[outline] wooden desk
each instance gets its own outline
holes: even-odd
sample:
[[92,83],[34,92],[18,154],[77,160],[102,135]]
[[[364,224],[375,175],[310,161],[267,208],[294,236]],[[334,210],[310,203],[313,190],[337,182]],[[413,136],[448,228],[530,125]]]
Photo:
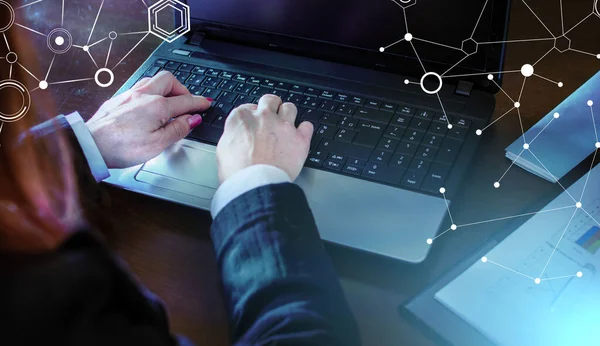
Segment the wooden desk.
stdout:
[[[210,217],[207,213],[139,195],[104,185],[103,189],[111,201],[103,208],[103,215],[114,225],[108,236],[115,249],[125,260],[139,279],[166,301],[174,332],[184,334],[200,345],[228,345],[228,330],[217,269],[209,236]],[[431,256],[422,265],[412,266],[334,247],[328,247],[339,274],[348,299],[359,323],[364,346],[433,345],[432,341],[397,315],[397,305],[416,293],[466,255],[493,233],[505,227],[508,222],[496,222],[449,233],[434,244]],[[521,134],[518,118],[514,112],[486,131],[475,162],[461,188],[460,196],[454,200],[452,211],[457,224],[519,214],[528,205],[544,194],[558,192],[557,187],[514,167],[506,176],[501,189],[495,190],[492,185],[510,164],[504,157],[504,148]],[[536,67],[536,72],[551,79],[564,81],[563,89],[539,78],[530,78],[524,89],[521,108],[524,128],[532,125],[596,72],[600,67],[599,61],[592,57],[570,52],[562,54],[554,52]],[[523,4],[517,0],[513,4],[509,38],[543,37],[545,31]],[[505,70],[519,70],[523,64],[535,61],[548,50],[548,43],[511,44],[508,48]],[[588,23],[569,34],[574,48],[599,52],[600,32],[597,18],[591,18]],[[117,74],[117,81],[123,82],[148,55],[158,42],[154,40],[139,47]],[[556,2],[529,0],[529,4],[547,21],[554,32],[560,31],[560,18]],[[568,1],[565,21],[569,28],[590,12],[591,1]],[[511,97],[518,98],[524,78],[518,73],[506,75],[503,87]],[[498,93],[495,118],[512,108],[512,102],[502,93]],[[68,102],[81,104],[89,94],[84,90],[81,94],[70,96]],[[115,87],[107,89],[107,95],[113,92],[119,83],[115,82]],[[94,84],[90,90],[97,90]]]

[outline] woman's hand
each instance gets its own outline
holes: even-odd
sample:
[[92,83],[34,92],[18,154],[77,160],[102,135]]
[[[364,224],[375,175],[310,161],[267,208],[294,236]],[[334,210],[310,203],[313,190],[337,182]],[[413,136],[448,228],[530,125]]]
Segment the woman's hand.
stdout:
[[217,156],[220,182],[224,181],[237,172],[247,167],[257,164],[267,164],[280,168],[288,174],[292,181],[297,178],[307,157],[313,132],[313,125],[309,122],[304,122],[296,129],[294,125],[297,114],[297,109],[293,103],[282,103],[281,99],[274,95],[265,95],[259,101],[258,105],[250,104],[243,105],[233,110],[226,121],[224,133],[217,147]]
[[192,95],[170,72],[162,72],[151,79],[147,78],[140,81],[130,90],[104,103],[95,115],[86,123],[106,163],[109,168],[124,168],[143,163],[155,157],[171,145],[187,136],[191,130],[202,122],[202,117],[198,114],[208,109],[212,100]]

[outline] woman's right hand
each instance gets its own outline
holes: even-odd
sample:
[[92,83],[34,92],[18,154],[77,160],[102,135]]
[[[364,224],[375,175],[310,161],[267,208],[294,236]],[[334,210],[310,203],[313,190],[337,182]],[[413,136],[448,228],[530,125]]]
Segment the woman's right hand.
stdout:
[[239,171],[247,167],[258,164],[265,164],[277,167],[286,172],[292,181],[297,178],[308,155],[313,131],[313,125],[305,120],[297,129],[294,125],[297,114],[297,107],[291,103],[283,103],[280,97],[273,95],[264,95],[259,101],[258,105],[252,104],[243,105],[233,110],[227,119],[225,125],[224,133],[217,146],[217,157],[220,183],[224,181]]

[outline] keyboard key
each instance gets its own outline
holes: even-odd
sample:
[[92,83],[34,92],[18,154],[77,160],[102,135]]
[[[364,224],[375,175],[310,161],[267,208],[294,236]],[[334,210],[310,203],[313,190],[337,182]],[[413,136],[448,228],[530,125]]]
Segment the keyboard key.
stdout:
[[425,177],[425,174],[417,173],[408,171],[405,175],[402,180],[402,186],[408,187],[410,188],[419,189]]
[[379,143],[376,149],[378,150],[391,152],[393,153],[396,149],[400,142],[399,140],[387,138],[382,138]]
[[406,128],[409,124],[412,119],[412,117],[408,115],[396,113],[393,118],[390,124],[396,126]]
[[277,82],[275,86],[275,89],[284,91],[288,92],[292,85],[290,83],[284,82]]
[[193,95],[197,96],[201,96],[205,89],[206,88],[201,87],[197,85],[191,85],[188,87],[188,91]]
[[428,132],[425,136],[422,142],[423,145],[426,145],[438,148],[441,144],[444,137],[440,135],[438,135],[434,133]]
[[[323,139],[321,137],[315,136],[313,131],[313,136],[311,140],[310,149],[311,150],[317,149]],[[313,129],[315,129],[317,128],[313,123]]]
[[430,126],[428,132],[431,133],[443,136],[445,136],[448,130],[447,124],[435,121],[433,121]]
[[342,155],[331,153],[328,158],[330,160],[344,164],[346,162],[347,158],[347,157]]
[[457,118],[451,123],[454,125],[462,127],[469,128],[471,125],[471,121],[467,119],[461,118]]
[[194,66],[190,64],[186,64],[184,63],[179,66],[178,70],[186,72],[191,72],[194,67]]
[[434,162],[451,165],[454,161],[457,155],[462,143],[458,140],[450,138],[446,138],[442,144],[436,157]]
[[304,86],[294,84],[294,85],[291,86],[289,90],[291,92],[302,94],[306,91],[306,87]]
[[437,163],[433,163],[430,168],[421,187],[422,190],[429,192],[435,193],[439,193],[439,189],[445,184],[448,174],[450,170],[450,166]]
[[366,108],[360,108],[353,116],[358,119],[376,122],[384,124],[388,124],[390,121],[393,115],[388,113],[372,109]]
[[387,167],[382,165],[376,164],[369,164],[363,169],[362,176],[364,177],[378,181],[390,184],[398,185],[400,182],[404,171],[395,168]]
[[312,166],[317,166],[319,167],[323,165],[328,156],[328,152],[322,151],[312,151],[309,155],[307,161],[308,164]]
[[414,156],[416,152],[418,146],[419,145],[414,143],[403,141],[402,141],[396,150],[396,154],[402,154],[412,156]]
[[171,61],[169,61],[166,65],[165,63],[165,68],[176,70],[178,69],[181,64],[182,63]]
[[362,172],[364,167],[361,167],[350,164],[346,164],[343,169],[342,172],[351,174],[356,175],[361,175]]
[[405,170],[409,167],[411,161],[412,161],[413,157],[408,155],[400,154],[394,154],[390,160],[388,164],[389,167]]
[[414,130],[408,130],[405,134],[403,138],[403,141],[407,141],[416,143],[420,143],[422,140],[425,134],[425,132]]
[[202,94],[205,98],[209,98],[216,99],[218,95],[219,95],[221,91],[217,89],[211,88],[206,88]]
[[197,140],[207,142],[214,144],[218,143],[219,140],[223,133],[223,130],[209,125],[205,123],[202,123],[191,132],[187,137]]
[[217,87],[220,89],[231,92],[234,91],[238,84],[237,82],[234,82],[230,80],[225,80]]
[[272,90],[271,90],[270,94],[278,96],[283,100],[286,96],[287,97],[288,92],[283,90],[274,89]]
[[206,70],[205,75],[211,77],[218,77],[220,75],[220,71],[215,69],[210,68]]
[[358,108],[358,107],[354,105],[344,104],[340,104],[337,108],[335,112],[338,114],[344,115],[351,116],[355,113]]
[[253,103],[253,102],[255,99],[254,97],[246,95],[240,95],[235,99],[234,106],[235,107],[237,107],[244,104],[248,104]]
[[405,129],[400,127],[392,126],[388,126],[384,132],[384,137],[386,137],[395,139],[400,140],[403,136],[405,132]]
[[224,79],[231,80],[233,78],[233,74],[229,72],[224,71],[219,74],[219,78]]
[[340,121],[341,117],[339,115],[329,114],[331,113],[326,113],[321,117],[320,122],[323,124],[334,126],[336,126],[339,121]]
[[249,94],[252,96],[259,98],[263,96],[264,95],[269,94],[274,90],[266,87],[259,86],[261,87],[255,87],[253,91]]
[[426,173],[431,165],[431,162],[429,161],[422,160],[418,158],[414,158],[410,165],[408,169],[409,171],[417,173],[424,174]]
[[217,100],[224,103],[228,103],[232,104],[238,95],[232,92],[223,91],[217,98]]
[[372,149],[355,145],[348,143],[332,140],[323,139],[320,143],[317,148],[321,150],[333,152],[366,161],[369,159],[372,151]]
[[260,82],[260,86],[267,88],[274,89],[275,87],[278,83],[279,82],[271,79],[263,79],[261,83]]
[[394,113],[398,109],[398,105],[396,104],[385,102],[381,104],[380,110]]
[[303,103],[302,101],[302,106],[305,107],[315,109],[317,109],[319,102],[315,96],[306,96],[304,99]]
[[234,92],[244,94],[248,94],[253,90],[254,86],[250,84],[239,84],[234,90]]
[[308,121],[319,122],[319,121],[324,114],[323,112],[317,111],[313,109],[306,109],[306,110],[302,115],[302,119]]
[[333,139],[337,132],[338,128],[334,126],[326,125],[321,125],[321,126],[317,132],[317,135],[325,138],[332,139]]
[[168,62],[168,60],[164,59],[157,59],[154,63],[153,65],[157,66],[161,66],[164,67]]
[[364,105],[366,101],[365,98],[354,96],[353,95],[349,101],[350,103],[355,105],[362,106]]
[[414,114],[416,110],[414,107],[404,106],[400,106],[397,112],[400,113],[407,115],[414,115]]
[[172,73],[170,74],[174,74],[176,71],[175,69],[167,68],[163,68],[162,72],[163,71],[166,71]]
[[433,120],[434,121],[442,123],[447,125],[452,119],[448,116],[443,114],[436,114]]
[[341,163],[330,160],[326,160],[323,166],[323,168],[329,169],[327,170],[341,171],[342,167],[343,164]]
[[379,124],[367,122],[361,122],[358,127],[358,133],[353,142],[355,144],[356,144],[372,148],[375,148],[383,134],[383,127]]
[[376,150],[377,151],[373,152],[369,160],[369,162],[373,163],[377,163],[383,165],[387,165],[391,158],[392,154],[392,153],[386,151],[382,151]]
[[381,102],[373,100],[367,100],[365,106],[369,108],[379,109],[381,105]]
[[352,97],[347,94],[339,93],[335,95],[334,100],[335,101],[344,103],[348,103]]
[[286,96],[285,102],[290,102],[296,104],[294,105],[299,105],[304,99],[304,95],[303,95],[299,93],[290,92],[287,97]]
[[240,74],[235,74],[232,79],[232,80],[237,82],[244,83],[247,81],[248,77],[244,75]]
[[420,118],[429,120],[433,120],[435,114],[433,111],[423,110],[421,111],[416,112],[415,117],[419,117]]
[[203,86],[211,88],[216,88],[219,84],[221,81],[221,80],[215,77],[208,77],[200,84]]
[[322,94],[322,90],[311,87],[307,87],[304,92],[305,95],[315,97],[315,98]]
[[144,73],[144,77],[152,77],[154,76],[160,71],[161,67],[159,66],[152,66]]
[[325,112],[329,112],[334,113],[339,105],[339,103],[336,103],[332,101],[326,100],[324,101],[322,101],[319,106],[319,109]]
[[338,123],[338,126],[341,127],[348,129],[355,129],[357,125],[357,120],[347,116],[343,116]]
[[335,96],[332,92],[324,90],[324,92],[323,90],[319,96],[321,98],[323,98],[329,100],[333,100],[334,96]]
[[354,159],[350,158],[346,163],[353,166],[361,168],[361,171],[363,167],[364,168],[367,163],[367,162],[362,160],[356,159]]
[[205,76],[200,74],[192,74],[188,80],[187,83],[195,85],[201,85],[201,84],[205,78]]
[[176,71],[172,74],[176,77],[177,80],[183,84],[185,84],[187,79],[190,77],[190,73],[182,71]]
[[417,130],[425,132],[429,128],[431,121],[432,120],[428,120],[418,117],[414,117],[416,118],[413,118],[409,125],[409,129]]
[[206,67],[196,66],[192,69],[192,73],[195,74],[199,74],[204,75],[206,73],[207,69]]
[[453,126],[453,128],[448,131],[447,136],[447,137],[457,139],[463,141],[466,136],[468,128],[459,126]]
[[247,79],[247,83],[254,85],[260,85],[262,83],[262,79],[260,78],[254,77],[250,77]]

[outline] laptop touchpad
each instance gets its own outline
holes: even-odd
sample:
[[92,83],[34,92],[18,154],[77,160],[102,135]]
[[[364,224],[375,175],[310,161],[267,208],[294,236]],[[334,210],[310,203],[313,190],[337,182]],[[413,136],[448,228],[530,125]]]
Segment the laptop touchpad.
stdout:
[[215,147],[200,148],[192,147],[182,143],[178,143],[169,148],[153,160],[147,162],[140,170],[136,176],[136,180],[163,188],[191,195],[205,199],[211,199],[219,186]]

